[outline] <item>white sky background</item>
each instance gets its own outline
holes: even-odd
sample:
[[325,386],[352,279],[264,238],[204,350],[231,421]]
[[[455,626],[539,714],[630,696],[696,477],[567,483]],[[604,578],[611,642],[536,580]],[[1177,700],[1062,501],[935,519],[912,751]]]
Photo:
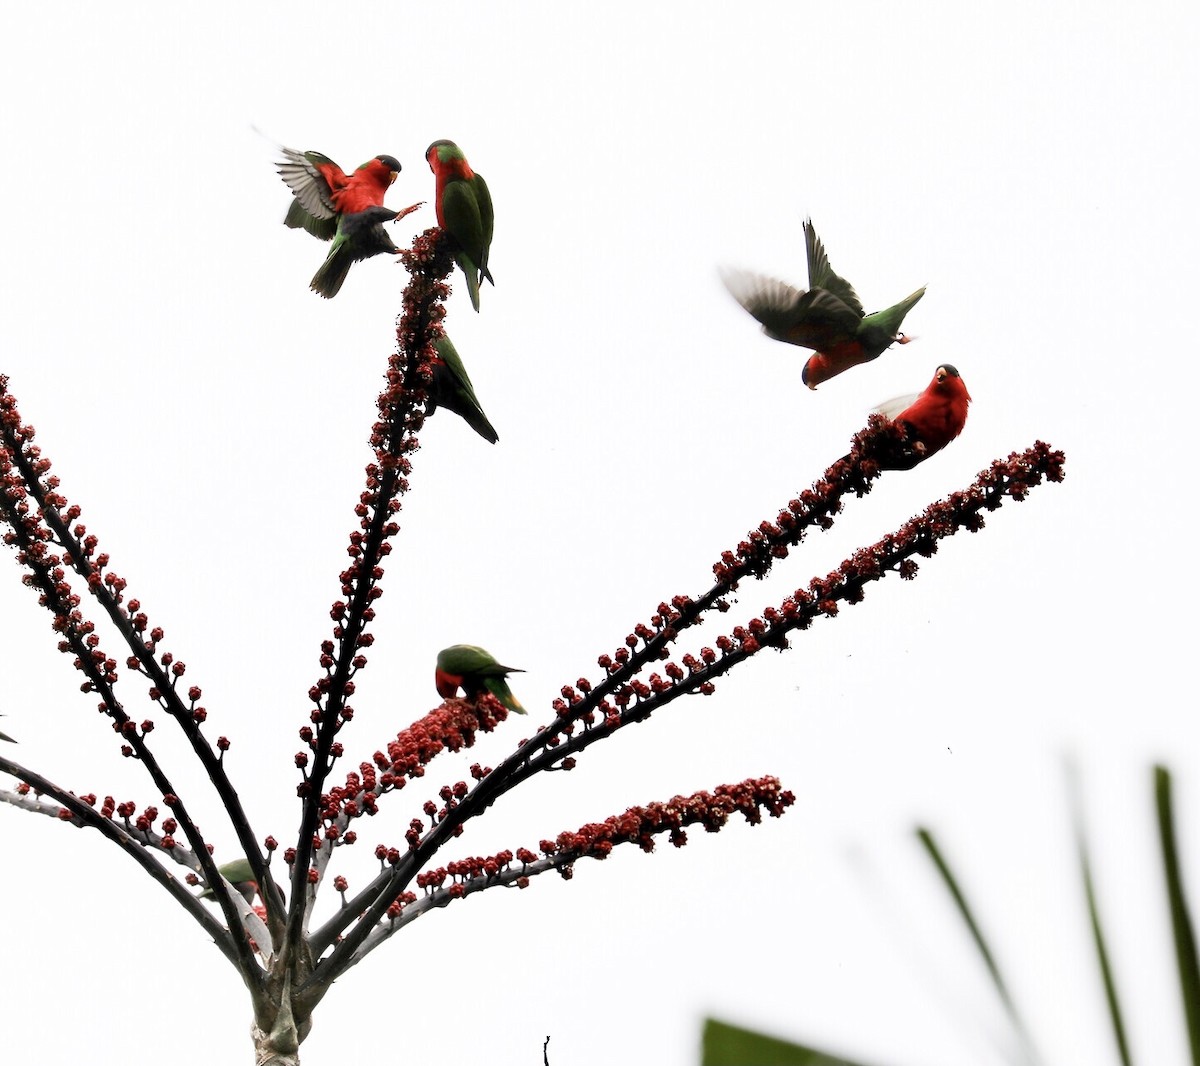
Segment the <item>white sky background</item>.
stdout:
[[[857,607],[736,671],[710,699],[686,700],[501,802],[443,858],[521,846],[651,800],[775,772],[798,798],[784,819],[578,866],[573,883],[543,876],[524,893],[491,891],[422,919],[344,978],[320,1007],[302,1058],[312,1066],[382,1053],[399,1061],[537,1062],[547,1033],[553,1066],[695,1062],[705,1012],[884,1064],[1000,1063],[1004,1026],[969,945],[910,833],[917,821],[934,826],[976,904],[1049,1063],[1111,1060],[1068,832],[1062,754],[1080,762],[1102,893],[1137,1056],[1180,1063],[1185,1049],[1153,829],[1149,764],[1165,759],[1177,773],[1180,829],[1194,903],[1200,908],[1200,763],[1191,667],[1193,469],[1197,18],[1187,4],[790,4],[690,5],[556,6],[293,6],[288,13],[215,6],[150,18],[84,5],[17,15],[0,72],[7,232],[0,365],[66,490],[205,697],[211,734],[232,737],[232,771],[261,836],[295,834],[298,738],[369,452],[366,443],[406,274],[383,257],[358,265],[332,303],[307,291],[326,247],[280,224],[288,202],[268,136],[352,166],[385,151],[404,163],[389,206],[433,198],[425,146],[452,137],[489,182],[496,206],[493,274],[477,317],[457,283],[447,323],[501,440],[491,448],[451,414],[436,415],[424,430],[348,739],[348,769],[437,702],[431,669],[442,645],[475,641],[528,671],[514,688],[532,711],[387,803],[334,868],[360,887],[426,797],[477,760],[494,765],[541,720],[560,685],[584,675],[665,597],[707,589],[712,561],[839,457],[875,402],[924,387],[939,362],[957,364],[975,400],[962,439],[913,473],[894,474],[781,566],[768,586],[745,584],[733,613],[683,642],[694,651],[1039,436],[1066,451],[1068,477],[946,543],[913,584],[887,579]],[[7,1058],[48,1063],[250,1062],[249,1003],[232,968],[168,898],[97,836],[1,807],[0,991]],[[75,791],[159,800],[107,730],[9,557],[0,566],[1,704],[20,759]],[[920,340],[808,393],[799,383],[805,352],[767,341],[717,280],[722,262],[806,282],[801,221],[807,215],[870,311],[929,284],[904,327]],[[163,715],[156,739],[224,862],[237,852]],[[431,204],[393,229],[398,244],[435,222]],[[120,683],[132,715],[151,713],[137,679]]]

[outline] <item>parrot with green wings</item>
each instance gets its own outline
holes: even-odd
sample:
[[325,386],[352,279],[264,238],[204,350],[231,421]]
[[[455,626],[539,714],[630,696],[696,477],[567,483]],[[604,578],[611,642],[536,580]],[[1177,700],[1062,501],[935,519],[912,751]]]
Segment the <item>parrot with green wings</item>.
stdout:
[[284,158],[278,166],[278,172],[295,197],[283,221],[289,228],[301,228],[322,240],[333,241],[326,259],[311,281],[310,288],[325,298],[331,298],[339,292],[353,263],[384,253],[395,254],[399,251],[381,224],[402,218],[422,205],[417,203],[398,212],[385,208],[382,203],[386,192],[401,171],[401,164],[391,155],[378,155],[348,175],[329,158],[315,151],[303,152],[280,146]]
[[484,413],[475,394],[471,381],[454,345],[447,336],[443,335],[434,340],[436,355],[433,361],[433,377],[429,386],[425,412],[430,415],[440,406],[458,415],[485,440],[494,444],[498,439],[498,434]]
[[899,331],[905,316],[926,292],[924,286],[887,309],[866,315],[851,284],[835,273],[809,219],[804,221],[810,289],[801,291],[784,282],[749,272],[724,270],[722,277],[731,294],[762,326],[764,333],[774,339],[814,350],[804,368],[801,381],[810,389],[857,365],[875,360],[894,343],[904,344],[911,340]]
[[454,142],[444,139],[433,142],[426,151],[426,158],[436,178],[435,202],[438,224],[453,239],[456,261],[464,275],[473,307],[479,312],[479,289],[483,278],[494,285],[494,280],[488,266],[489,251],[493,233],[493,208],[489,190],[482,176],[472,169],[462,151]]
[[490,653],[478,646],[460,644],[443,649],[437,656],[435,682],[438,693],[445,699],[454,698],[461,687],[468,700],[473,700],[486,691],[496,697],[508,710],[520,714],[527,713],[508,687],[506,679],[510,673],[525,671],[500,664]]

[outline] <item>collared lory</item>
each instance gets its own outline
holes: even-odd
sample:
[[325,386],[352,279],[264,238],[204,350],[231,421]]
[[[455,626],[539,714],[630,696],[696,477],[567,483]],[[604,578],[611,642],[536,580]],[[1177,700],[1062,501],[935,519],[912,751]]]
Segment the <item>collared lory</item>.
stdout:
[[13,738],[2,732],[0,732],[0,740],[7,742],[13,743],[17,743]]
[[[247,903],[252,903],[255,895],[258,891],[258,885],[255,879],[249,862],[245,857],[233,860],[218,867],[218,872],[243,896]],[[214,894],[213,888],[209,886],[202,891],[198,898],[212,898]]]
[[431,415],[439,405],[458,415],[485,440],[494,443],[498,440],[498,434],[484,413],[477,399],[469,376],[453,344],[447,336],[443,335],[433,340],[437,354],[433,362],[433,377],[427,390],[426,413]]
[[381,253],[395,254],[399,251],[381,224],[404,217],[419,207],[420,203],[396,212],[383,207],[384,195],[401,170],[401,164],[391,155],[378,155],[347,176],[333,160],[317,152],[301,152],[280,146],[284,158],[277,170],[295,197],[283,222],[291,228],[302,228],[320,239],[333,241],[328,256],[310,283],[310,289],[330,299],[339,291],[352,264]]
[[804,221],[809,275],[809,290],[799,290],[782,281],[742,271],[723,271],[723,280],[734,298],[762,324],[763,332],[774,339],[814,350],[815,354],[807,360],[801,379],[810,389],[852,367],[876,359],[895,342],[907,343],[909,339],[899,331],[907,312],[924,296],[924,286],[886,310],[866,315],[852,286],[832,270],[820,239],[816,235],[810,220]]
[[453,238],[456,262],[464,274],[473,307],[479,312],[479,288],[483,278],[495,284],[488,266],[488,258],[493,232],[493,208],[489,190],[482,176],[472,170],[463,153],[454,142],[444,139],[433,142],[426,151],[426,158],[436,178],[435,200],[438,225]]
[[438,694],[447,699],[455,697],[460,686],[468,700],[473,700],[485,691],[493,695],[509,710],[519,714],[527,713],[511,691],[506,681],[508,674],[523,670],[502,665],[489,653],[481,647],[464,644],[459,644],[444,649],[438,654],[435,672],[435,682]]
[[944,448],[963,431],[971,398],[958,370],[951,364],[938,366],[932,381],[920,395],[898,397],[875,408],[877,412],[904,426],[907,436],[904,444],[875,457],[883,470],[909,470]]

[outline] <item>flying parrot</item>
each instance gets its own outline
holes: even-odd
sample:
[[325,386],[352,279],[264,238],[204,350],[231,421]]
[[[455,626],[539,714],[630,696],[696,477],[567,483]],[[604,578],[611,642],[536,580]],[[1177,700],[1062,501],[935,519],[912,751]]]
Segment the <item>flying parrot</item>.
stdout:
[[0,740],[7,742],[13,743],[17,743],[13,738],[2,732],[0,732]]
[[958,370],[952,365],[944,364],[938,367],[931,382],[921,394],[898,397],[876,408],[877,412],[904,426],[907,432],[907,440],[901,449],[877,457],[881,469],[908,470],[944,448],[963,431],[971,398]]
[[431,415],[439,405],[463,418],[471,428],[487,441],[494,444],[498,439],[498,435],[483,411],[476,397],[471,381],[453,344],[447,336],[443,335],[434,340],[437,356],[433,364],[433,378],[429,386],[426,413]]
[[317,152],[301,152],[280,145],[284,160],[277,165],[279,174],[292,191],[294,198],[284,219],[289,228],[302,228],[314,236],[333,243],[325,261],[310,283],[310,289],[330,299],[339,291],[352,263],[383,253],[394,254],[399,251],[381,224],[399,219],[420,207],[420,202],[395,213],[383,206],[384,195],[401,170],[401,164],[391,155],[378,155],[347,176],[333,160]]
[[[251,866],[245,857],[233,860],[218,867],[218,872],[243,896],[247,903],[252,903],[255,895],[258,891],[258,885],[254,878]],[[213,898],[214,894],[213,888],[209,886],[204,889],[197,898]]]
[[435,682],[438,693],[444,698],[454,698],[461,686],[468,700],[473,700],[485,691],[493,695],[510,711],[520,714],[527,713],[511,691],[506,681],[508,674],[523,670],[502,665],[489,653],[481,647],[464,644],[459,644],[444,649],[438,654],[435,672]]
[[436,178],[435,200],[438,225],[452,237],[455,245],[455,259],[464,275],[473,307],[479,312],[479,289],[482,279],[495,283],[488,266],[489,251],[493,233],[493,208],[489,190],[482,176],[472,170],[463,153],[453,141],[439,140],[432,143],[426,151],[426,158]]
[[893,342],[907,343],[909,339],[899,330],[905,316],[926,292],[924,286],[888,309],[866,315],[852,285],[835,273],[809,219],[804,222],[808,258],[809,290],[797,290],[785,282],[742,271],[723,270],[723,282],[737,301],[762,324],[763,332],[773,339],[815,350],[803,369],[802,382],[813,390],[821,383],[857,365],[877,359]]

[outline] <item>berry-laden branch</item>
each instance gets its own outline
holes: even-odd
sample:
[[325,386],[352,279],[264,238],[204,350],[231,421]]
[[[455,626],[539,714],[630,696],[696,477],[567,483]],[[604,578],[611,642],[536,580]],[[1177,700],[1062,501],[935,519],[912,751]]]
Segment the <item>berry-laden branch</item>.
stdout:
[[[491,856],[464,858],[421,874],[415,881],[423,896],[406,891],[386,909],[387,921],[377,925],[348,965],[353,966],[377,946],[423,914],[489,888],[508,887],[526,888],[533,877],[553,870],[569,881],[576,861],[585,858],[603,860],[620,844],[635,844],[645,853],[654,851],[656,838],[665,834],[674,848],[684,847],[688,841],[686,827],[700,825],[707,833],[717,833],[738,813],[751,825],[761,824],[763,812],[776,819],[796,801],[793,793],[782,789],[778,778],[767,776],[713,789],[629,809],[622,813],[539,842],[541,856],[527,848],[503,851]],[[381,865],[397,862],[394,851],[380,857]]]
[[[3,541],[17,551],[18,562],[26,568],[25,583],[39,591],[39,603],[54,615],[54,629],[61,635],[59,650],[74,655],[74,665],[87,677],[81,689],[101,695],[100,711],[108,714],[124,742],[122,753],[139,761],[145,768],[190,845],[209,884],[219,883],[217,870],[203,838],[172,783],[149,748],[147,737],[153,729],[152,720],[136,725],[125,712],[114,690],[117,679],[116,662],[101,651],[93,623],[84,618],[79,608],[80,600],[67,581],[64,565],[70,562],[52,551],[65,524],[57,509],[66,502],[56,491],[51,477],[44,493],[40,479],[48,474],[49,466],[32,443],[33,429],[21,424],[14,398],[7,388],[7,379],[0,375],[0,515],[9,527]],[[217,894],[233,936],[233,943],[244,978],[253,989],[260,972],[234,905],[225,892]],[[102,584],[98,572],[90,573],[90,587]],[[39,505],[36,510],[28,506],[31,495]]]
[[[171,835],[173,828],[164,835],[155,834],[150,827],[155,819],[146,812],[132,822],[136,809],[133,803],[116,804],[111,797],[106,797],[100,811],[95,810],[96,797],[92,795],[77,796],[63,789],[44,777],[5,757],[0,754],[0,771],[17,778],[22,782],[14,791],[0,790],[0,801],[83,827],[95,829],[123,850],[174,897],[201,925],[229,960],[237,966],[239,959],[230,934],[183,884],[150,854],[152,849],[189,869],[194,868],[196,861],[194,854],[177,843]],[[37,798],[44,795],[54,798],[58,804],[50,804]],[[115,814],[123,819],[119,825],[114,819]],[[169,819],[163,829],[173,826]]]
[[[223,755],[230,742],[220,737],[215,753],[200,730],[207,712],[196,704],[202,691],[191,685],[186,704],[176,689],[187,668],[168,652],[155,659],[163,631],[154,627],[145,638],[149,622],[136,599],[124,604],[125,580],[108,569],[108,554],[96,552],[98,541],[79,520],[82,511],[60,492],[60,483],[35,442],[35,428],[23,423],[6,377],[0,374],[0,516],[8,527],[3,542],[17,550],[18,562],[28,568],[24,583],[41,591],[39,603],[54,615],[54,627],[62,636],[60,651],[75,654],[74,665],[87,677],[82,690],[101,693],[100,710],[112,717],[114,730],[123,738],[122,754],[142,761],[164,797],[177,795],[149,750],[146,738],[155,726],[149,718],[137,726],[125,713],[112,688],[118,681],[117,663],[100,650],[94,623],[82,616],[79,597],[67,581],[67,567],[80,575],[131,651],[126,666],[151,680],[150,698],[182,728],[220,798],[249,861],[260,872],[266,868],[237,793],[224,770]],[[206,880],[213,884],[217,869],[181,802],[176,799],[169,805],[197,855]],[[250,959],[248,943],[242,958]]]
[[[697,600],[678,595],[669,603],[661,603],[651,621],[654,629],[639,624],[613,659],[603,655],[599,661],[609,669],[608,679],[595,689],[583,678],[577,684],[591,704],[574,708],[577,718],[590,727],[589,710],[593,714],[622,683],[631,680],[647,664],[662,657],[668,644],[683,630],[700,622],[709,610],[727,611],[726,595],[736,590],[744,576],[764,577],[775,560],[787,557],[790,547],[799,544],[810,528],[830,529],[847,493],[862,498],[881,471],[874,457],[903,443],[904,429],[876,416],[867,427],[853,438],[851,452],[830,467],[814,486],[789,502],[774,523],[763,522],[739,544],[736,553],[727,551],[713,568],[717,582]],[[443,712],[460,701],[451,700],[399,735],[384,754],[376,751],[372,763],[360,763],[361,774],[350,773],[345,784],[322,797],[327,847],[320,853],[327,862],[334,843],[351,844],[357,839],[353,830],[346,831],[350,819],[376,812],[379,796],[402,787],[408,777],[423,774],[425,764],[448,745],[452,751],[470,744],[474,729],[490,730],[495,722],[486,718],[470,723],[465,734],[459,733],[459,723]],[[383,878],[377,878],[355,896],[352,906],[339,913],[311,937],[316,958],[350,925],[353,916],[371,904],[383,887]],[[545,728],[521,746],[509,762],[526,765],[539,750],[560,744],[560,729]],[[583,702],[571,686],[563,686],[563,695],[574,703]],[[497,703],[495,712],[501,722],[508,713]],[[645,640],[642,650],[635,650],[639,636]],[[301,737],[312,743],[311,733]]]
[[[318,834],[325,782],[343,748],[336,736],[355,711],[346,701],[355,692],[355,675],[368,664],[365,651],[374,641],[366,627],[374,620],[374,603],[382,593],[378,583],[383,575],[383,561],[391,552],[391,539],[400,530],[395,518],[412,469],[409,457],[420,446],[416,434],[424,422],[425,389],[432,376],[433,338],[439,331],[449,290],[444,280],[454,264],[443,233],[435,228],[420,235],[402,256],[411,278],[404,292],[396,346],[389,360],[386,384],[377,401],[378,416],[369,439],[376,456],[367,469],[367,482],[355,510],[359,528],[351,534],[348,552],[353,562],[340,576],[342,597],[330,609],[335,625],[332,639],[322,643],[320,663],[324,674],[309,691],[311,726],[304,726],[299,734],[310,750],[295,757],[303,778],[297,792],[303,799],[301,825],[294,851],[289,851],[292,868],[292,900],[286,945],[293,952],[300,952],[308,915],[331,848],[323,849]],[[337,835],[326,835],[331,846]]]
[[[503,794],[541,771],[573,768],[576,754],[626,725],[646,720],[653,711],[688,693],[712,694],[714,680],[767,646],[786,647],[791,631],[807,629],[818,616],[836,617],[840,603],[861,603],[867,584],[893,572],[910,581],[918,571],[912,556],[935,555],[939,541],[963,529],[974,532],[984,528],[983,512],[998,509],[1006,497],[1020,502],[1042,480],[1062,481],[1065,456],[1039,441],[1025,451],[994,462],[969,488],[932,505],[894,533],[860,551],[825,578],[816,578],[761,616],[716,639],[717,651],[708,648],[665,667],[666,678],[655,672],[644,682],[630,676],[631,664],[663,658],[677,638],[684,610],[695,623],[694,601],[676,596],[673,607],[661,604],[655,630],[640,626],[615,657],[600,656],[610,678],[595,686],[583,678],[553,702],[557,720],[524,743],[494,771],[472,766],[473,789],[462,783],[441,789],[442,808],[427,802],[424,813],[434,821],[428,832],[414,819],[407,836],[408,852],[384,848],[389,865],[312,938],[316,958],[337,940],[333,952],[319,963],[304,989],[317,995],[379,941],[372,932],[435,852]],[[426,763],[444,749],[471,746],[474,725],[485,730],[506,713],[498,700],[484,695],[473,707],[484,715],[440,732],[435,723],[451,724],[452,699],[389,745],[387,760],[378,752],[374,763],[385,773],[378,778],[372,765],[364,762],[342,791],[329,797],[326,817],[350,819],[374,813],[380,794],[402,787],[406,778],[423,775]],[[874,447],[887,427],[876,427],[855,438],[855,452],[832,466],[804,506],[804,516],[832,517],[843,488],[872,463],[859,449]],[[733,563],[717,563],[717,588],[728,589],[747,573],[763,573],[778,556],[773,547],[797,535],[778,526],[763,532],[760,548],[741,548]],[[614,691],[613,676],[627,678]],[[716,603],[712,590],[701,600]]]

